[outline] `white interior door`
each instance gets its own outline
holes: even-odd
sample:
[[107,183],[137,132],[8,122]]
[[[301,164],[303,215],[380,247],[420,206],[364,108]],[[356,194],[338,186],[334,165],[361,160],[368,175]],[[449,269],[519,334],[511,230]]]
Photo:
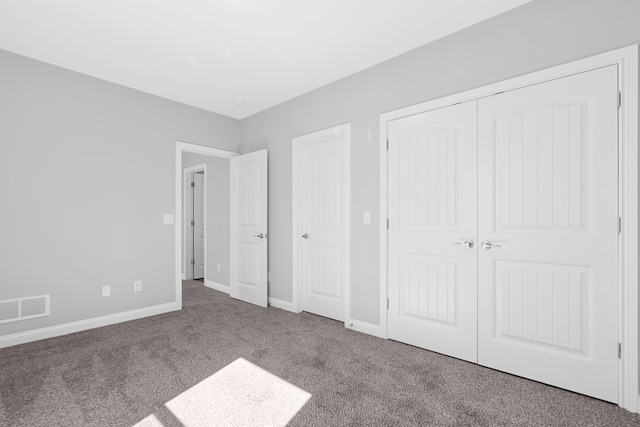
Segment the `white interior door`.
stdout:
[[299,144],[299,166],[301,186],[300,201],[300,244],[301,254],[302,310],[341,321],[345,321],[345,296],[348,280],[349,247],[348,243],[349,201],[347,169],[349,142],[349,124],[336,128],[311,134],[294,140],[294,144]]
[[193,195],[192,193],[193,208],[192,210],[193,216],[191,224],[192,233],[193,253],[192,265],[193,269],[193,279],[201,279],[205,277],[205,208],[204,199],[205,201],[205,190],[204,173],[199,172],[192,174],[193,183],[192,187]]
[[389,211],[388,256],[388,334],[390,338],[466,360],[476,361],[477,264],[476,239],[477,202],[476,169],[477,165],[476,142],[476,102],[473,101],[389,122],[388,132],[389,141],[388,164]]
[[231,224],[230,237],[231,241],[230,254],[230,296],[260,306],[266,307],[268,302],[267,241],[267,150],[261,150],[239,156],[233,157],[230,161],[230,212]]
[[478,359],[480,364],[613,402],[618,402],[618,281],[618,222],[617,71],[615,65],[479,100],[479,240],[488,242],[479,251]]

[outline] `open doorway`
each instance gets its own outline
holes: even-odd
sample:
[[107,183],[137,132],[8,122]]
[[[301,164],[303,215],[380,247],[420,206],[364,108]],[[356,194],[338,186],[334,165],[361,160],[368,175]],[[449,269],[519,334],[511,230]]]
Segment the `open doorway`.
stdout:
[[204,170],[203,198],[206,210],[204,248],[203,273],[205,286],[227,293],[232,297],[264,307],[268,305],[267,230],[267,150],[260,150],[242,155],[222,150],[181,142],[176,142],[176,254],[175,258],[176,274],[176,302],[182,306],[182,279],[199,274],[192,268],[198,261],[194,256],[197,248],[194,243],[192,251],[188,251],[188,240],[192,220],[197,230],[197,220],[190,219],[187,211],[191,182],[187,177],[194,174],[197,181],[197,172]]
[[[184,231],[183,256],[183,279],[188,280],[204,280],[206,276],[207,228],[207,196],[206,175],[207,163],[202,163],[197,165],[184,168],[183,183],[184,204],[182,209],[185,213],[183,224]],[[188,163],[189,159],[186,155],[182,164]]]
[[[238,154],[233,152],[182,142],[176,142],[176,198],[175,202],[176,222],[175,232],[176,244],[176,298],[181,307],[182,301],[182,279],[202,278],[204,285],[224,292],[229,293],[229,239],[228,235],[229,223],[229,160]],[[194,197],[194,188],[200,195],[201,205],[197,205],[199,199]],[[197,218],[198,211],[202,213],[202,218]],[[195,180],[195,187],[190,187]],[[197,186],[201,180],[201,188]],[[194,227],[190,226],[194,220]]]
[[229,228],[230,218],[230,159],[188,152],[183,154],[182,164],[183,170],[183,212],[182,271],[184,280],[201,280],[205,286],[228,293],[230,281],[230,232]]

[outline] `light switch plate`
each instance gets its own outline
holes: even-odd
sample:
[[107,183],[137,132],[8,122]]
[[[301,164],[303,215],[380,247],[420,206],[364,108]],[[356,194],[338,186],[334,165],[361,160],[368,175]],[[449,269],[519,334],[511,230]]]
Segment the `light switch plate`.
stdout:
[[163,224],[174,224],[174,215],[172,214],[164,214],[163,217]]
[[363,222],[365,225],[369,225],[371,222],[371,217],[370,212],[363,212]]
[[110,295],[110,286],[102,286],[102,297],[109,297]]

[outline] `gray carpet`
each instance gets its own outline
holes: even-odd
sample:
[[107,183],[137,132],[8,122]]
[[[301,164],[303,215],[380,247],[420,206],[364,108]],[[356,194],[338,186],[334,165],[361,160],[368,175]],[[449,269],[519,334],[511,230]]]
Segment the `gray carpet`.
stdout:
[[180,418],[168,409],[167,403],[241,357],[308,393],[312,396],[290,421],[289,426],[426,426],[430,425],[535,426],[640,426],[640,415],[627,412],[614,405],[392,341],[380,339],[345,329],[341,323],[309,314],[294,314],[274,308],[262,309],[236,300],[193,281],[184,283],[184,310],[176,312],[0,350],[0,426],[132,426],[152,415],[162,426],[181,426]]

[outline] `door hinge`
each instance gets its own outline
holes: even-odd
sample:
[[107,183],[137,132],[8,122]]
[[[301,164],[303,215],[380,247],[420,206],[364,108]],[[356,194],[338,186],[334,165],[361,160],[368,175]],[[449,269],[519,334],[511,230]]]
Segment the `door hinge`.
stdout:
[[617,100],[618,104],[618,108],[621,108],[622,102],[622,96],[621,91],[618,91],[618,95]]
[[618,233],[621,234],[622,228],[622,221],[620,216],[618,219]]
[[389,309],[390,303],[389,299],[387,297],[387,311]]
[[195,182],[191,182],[191,187],[195,187]]
[[194,227],[195,225],[195,221],[191,221],[191,226]]
[[622,352],[621,343],[618,343],[618,358],[621,359],[622,357]]
[[387,138],[386,143],[386,149],[388,152],[389,148],[389,141]]
[[195,259],[191,259],[191,264],[194,265],[195,265]]
[[389,219],[387,218],[386,223],[386,227],[388,231],[389,229]]

